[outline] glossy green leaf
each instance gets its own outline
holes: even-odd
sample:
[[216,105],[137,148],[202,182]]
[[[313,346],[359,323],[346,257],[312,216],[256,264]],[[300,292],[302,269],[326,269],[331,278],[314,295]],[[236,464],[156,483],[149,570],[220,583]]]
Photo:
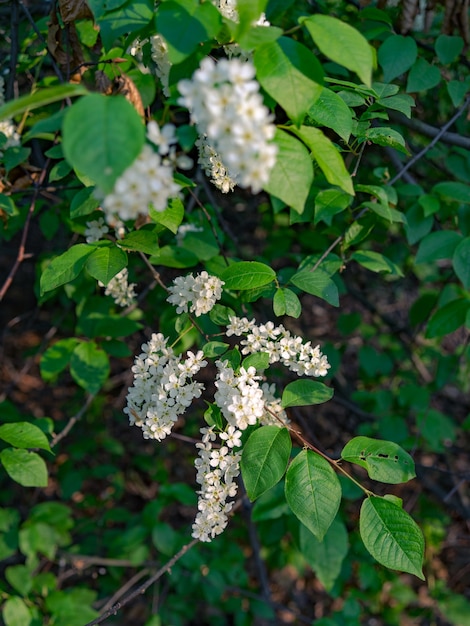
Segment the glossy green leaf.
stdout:
[[98,208],[100,204],[99,200],[94,196],[94,188],[87,188],[82,189],[76,193],[72,199],[70,206],[70,218],[75,219],[90,214]]
[[409,72],[406,90],[409,93],[419,92],[428,90],[438,85],[441,80],[441,74],[438,68],[430,64],[423,58],[419,58]]
[[247,290],[263,286],[272,282],[276,277],[276,273],[270,267],[263,263],[252,261],[243,261],[232,264],[221,273],[220,278],[224,283],[224,289],[231,290]]
[[287,470],[285,484],[285,493],[287,502],[295,515],[321,542],[337,514],[341,498],[341,487],[337,476],[328,461],[310,450],[304,449],[294,458]]
[[256,49],[253,60],[257,71],[257,78],[262,86],[280,105],[297,125],[301,124],[306,114],[322,91],[323,71],[319,62],[310,50],[295,40],[286,37],[282,37],[275,41],[264,45]]
[[106,50],[110,50],[117,38],[124,34],[130,35],[140,30],[149,24],[153,17],[154,5],[153,0],[128,0],[122,3],[118,8],[104,12],[101,8],[109,6],[109,0],[106,5],[98,0],[94,0],[92,8],[101,5],[99,12],[95,12],[100,29],[101,39]]
[[184,217],[184,206],[181,200],[176,198],[170,200],[166,209],[162,212],[156,211],[151,207],[149,214],[153,221],[164,226],[169,230],[175,234],[177,233],[178,229],[182,222]]
[[295,406],[305,406],[319,404],[326,402],[333,397],[333,390],[320,382],[307,379],[299,379],[288,384],[284,389],[282,396],[281,404],[283,408]]
[[266,352],[256,352],[244,358],[241,364],[247,371],[249,367],[254,367],[258,371],[262,371],[268,368],[270,363],[270,355]]
[[323,88],[319,96],[311,108],[309,109],[308,114],[318,125],[325,126],[333,130],[346,142],[348,141],[352,131],[352,119],[353,115],[350,108],[346,104],[343,99],[330,89]]
[[350,258],[354,260],[371,271],[376,272],[381,272],[390,273],[394,275],[403,276],[403,274],[399,267],[384,255],[373,251],[364,251],[360,250],[353,253]]
[[367,437],[359,436],[350,440],[343,449],[341,454],[341,458],[352,463],[354,463],[366,469],[370,478],[382,482],[392,484],[407,482],[416,476],[414,462],[411,456],[397,444],[393,442],[373,439]]
[[323,221],[330,226],[335,215],[345,210],[350,204],[352,199],[349,194],[339,190],[333,189],[319,191],[315,199],[315,207],[314,224]]
[[453,256],[453,264],[454,270],[463,285],[466,289],[470,289],[470,237],[466,237],[456,246]]
[[12,118],[25,112],[33,110],[40,107],[72,97],[89,94],[88,90],[83,85],[68,83],[39,90],[34,93],[9,101],[0,107],[0,120]]
[[75,381],[90,394],[96,394],[107,380],[110,370],[109,359],[104,350],[98,348],[94,342],[88,342],[82,341],[73,351],[70,361],[70,372]]
[[16,482],[25,487],[46,487],[48,483],[47,471],[46,464],[40,456],[34,452],[30,452],[24,449],[10,448],[6,448],[0,452],[0,461],[9,476]]
[[66,368],[69,363],[71,355],[79,340],[75,338],[66,338],[58,341],[48,348],[41,357],[40,364],[40,370],[42,378],[46,381],[50,381],[54,380],[56,376]]
[[265,44],[273,42],[283,35],[282,29],[271,26],[253,26],[240,36],[237,36],[237,43],[245,50],[252,51]]
[[331,590],[341,571],[343,562],[348,552],[348,533],[344,523],[337,518],[336,516],[321,542],[316,538],[303,523],[300,527],[300,532],[299,536],[301,553],[327,591]]
[[154,226],[150,225],[145,225],[141,228],[130,232],[122,239],[117,242],[119,246],[127,250],[142,252],[150,255],[158,253],[159,246],[158,243],[158,237]]
[[275,142],[278,147],[278,153],[276,163],[271,171],[269,180],[263,189],[278,198],[299,213],[303,213],[313,179],[313,166],[309,152],[303,143],[288,133],[278,129],[275,136]]
[[334,281],[330,278],[329,274],[322,270],[317,269],[313,272],[309,270],[302,270],[291,277],[290,282],[300,289],[310,294],[318,297],[324,300],[333,306],[339,306],[339,296],[338,289]]
[[203,347],[204,356],[211,358],[218,357],[226,352],[230,346],[226,343],[218,341],[211,341],[206,344]]
[[4,424],[0,427],[0,439],[8,443],[17,448],[37,448],[50,451],[50,446],[46,436],[42,430],[35,425],[29,422],[16,422]]
[[342,156],[331,140],[327,138],[321,130],[313,127],[301,126],[301,129],[292,129],[307,145],[318,164],[328,182],[339,187],[349,194],[354,196],[354,190],[351,177],[345,166]]
[[127,256],[126,252],[115,245],[111,244],[96,247],[93,253],[87,258],[86,269],[90,275],[105,285],[123,269],[127,266]]
[[384,73],[383,80],[387,83],[404,73],[412,67],[416,60],[418,50],[416,42],[412,37],[399,35],[390,35],[381,45],[378,51],[378,63],[382,68]]
[[53,259],[46,267],[41,276],[40,283],[40,291],[41,295],[55,288],[65,284],[73,280],[80,274],[84,267],[89,256],[94,252],[95,248],[89,245],[83,244],[77,244],[69,249],[61,255]]
[[288,428],[282,428],[272,425],[260,427],[252,433],[243,447],[241,463],[241,471],[248,497],[253,501],[272,487],[281,479],[285,472],[289,460],[292,444]]
[[275,315],[279,317],[285,315],[296,318],[300,317],[301,311],[301,304],[297,295],[291,290],[287,288],[280,288],[276,290],[273,300],[273,308]]
[[420,529],[411,517],[401,508],[387,499],[372,496],[365,499],[361,507],[360,522],[360,534],[366,548],[375,559],[382,565],[389,568],[413,574],[424,581],[422,567],[424,552],[424,540]]
[[406,147],[404,138],[400,133],[391,128],[385,127],[374,127],[367,129],[364,135],[366,141],[370,141],[378,145],[389,147],[409,155],[410,153]]
[[465,325],[467,316],[470,309],[470,300],[462,298],[458,298],[447,303],[435,312],[429,321],[426,331],[426,337],[429,338],[441,337],[453,332]]
[[19,596],[11,596],[6,601],[3,607],[2,612],[3,620],[6,626],[30,626],[33,618],[29,609],[25,602]]
[[145,128],[140,117],[132,105],[122,96],[106,96],[98,94],[93,94],[82,98],[67,111],[63,126],[63,142],[64,154],[71,165],[78,171],[86,175],[97,184],[104,193],[110,193],[117,179],[132,163],[141,151],[144,142]]
[[374,56],[372,48],[362,34],[348,24],[336,18],[320,14],[305,18],[301,18],[301,23],[305,24],[313,40],[323,54],[335,62],[356,73],[367,86],[371,86],[371,78],[374,65]]
[[447,258],[452,258],[456,248],[462,240],[462,235],[455,231],[445,230],[441,230],[430,233],[421,240],[415,259],[415,263],[425,263]]

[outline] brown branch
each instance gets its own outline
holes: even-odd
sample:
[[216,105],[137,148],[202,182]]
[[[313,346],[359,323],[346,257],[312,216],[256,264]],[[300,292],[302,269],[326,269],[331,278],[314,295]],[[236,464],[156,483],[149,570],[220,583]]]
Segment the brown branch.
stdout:
[[55,435],[50,445],[51,448],[57,445],[62,439],[66,437],[73,427],[82,417],[92,402],[95,396],[94,394],[90,394],[87,398],[85,403],[75,415],[70,418],[67,424],[61,432]]
[[[417,119],[408,119],[406,116],[397,114],[391,114],[390,116],[393,121],[414,130],[419,133],[432,138],[436,137],[442,130]],[[447,144],[468,149],[470,149],[470,138],[464,136],[457,133],[449,132],[446,131],[440,135],[440,141]]]

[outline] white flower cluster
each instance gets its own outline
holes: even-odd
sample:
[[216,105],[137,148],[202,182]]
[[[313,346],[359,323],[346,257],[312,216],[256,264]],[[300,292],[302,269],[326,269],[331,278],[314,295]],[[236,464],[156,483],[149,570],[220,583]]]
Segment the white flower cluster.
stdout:
[[100,240],[105,234],[109,232],[109,228],[105,223],[103,218],[99,218],[98,220],[94,220],[86,222],[85,236],[87,243],[92,243]]
[[163,92],[166,97],[171,95],[169,87],[169,75],[172,65],[168,57],[168,48],[167,44],[161,35],[157,34],[150,38],[151,45],[151,57],[156,65],[156,73],[160,80],[163,88]]
[[237,182],[229,176],[228,172],[219,155],[207,141],[206,136],[200,136],[196,142],[196,145],[198,149],[198,162],[212,182],[222,193],[232,192]]
[[209,57],[205,57],[191,79],[178,82],[178,88],[182,96],[178,101],[190,111],[192,121],[197,125],[200,134],[207,136],[207,141],[220,156],[229,176],[239,185],[244,188],[251,187],[254,193],[259,192],[268,181],[271,170],[276,162],[277,146],[271,142],[276,131],[270,113],[264,105],[255,76],[255,68],[251,62],[243,62],[237,59],[222,59],[217,63]]
[[178,246],[182,245],[187,234],[194,233],[203,232],[204,229],[201,227],[191,223],[180,224],[176,236],[176,242]]
[[[105,296],[111,296],[114,300],[116,305],[123,307],[126,307],[134,304],[136,295],[135,290],[135,283],[128,284],[128,271],[126,267],[115,276],[108,283],[105,290]],[[99,282],[100,286],[104,287],[103,283]]]
[[[3,155],[3,151],[11,147],[16,147],[20,145],[20,136],[16,131],[16,127],[10,118],[0,121],[0,133],[6,136],[6,141],[0,147],[0,157],[4,156]],[[5,103],[4,86],[4,78],[0,75],[0,107]]]
[[322,354],[318,345],[313,347],[310,341],[304,344],[301,337],[293,335],[281,325],[277,327],[271,322],[257,326],[254,319],[250,321],[246,318],[231,317],[226,332],[227,336],[240,336],[245,335],[245,339],[241,339],[242,354],[250,354],[258,352],[268,353],[270,364],[280,362],[300,376],[311,376],[318,377],[325,376],[330,367],[326,356]]
[[[142,214],[146,214],[150,204],[157,211],[163,212],[167,207],[168,200],[173,197],[178,197],[180,189],[173,179],[173,168],[170,164],[163,162],[161,156],[154,151],[147,143],[140,154],[118,179],[115,184],[113,191],[105,197],[102,206],[108,222],[112,223],[116,215],[123,221],[135,219]],[[164,150],[168,150],[168,139],[162,135],[162,145]],[[153,125],[150,132],[155,135],[156,131]]]
[[177,313],[188,312],[193,313],[197,317],[210,311],[213,307],[217,300],[221,299],[223,282],[217,277],[209,275],[206,271],[203,271],[194,277],[191,273],[185,277],[180,276],[175,279],[169,289],[170,295],[166,300],[176,308]]
[[127,401],[127,406],[123,411],[129,415],[130,424],[142,428],[144,439],[155,439],[160,441],[169,435],[174,424],[190,405],[194,398],[199,398],[204,387],[201,383],[193,381],[193,376],[208,364],[203,357],[203,352],[199,351],[195,354],[188,351],[186,358],[175,355],[171,347],[167,346],[168,339],[161,334],[153,334],[149,342],[142,345],[142,352],[135,360],[132,369],[134,376],[134,385],[128,390]]
[[192,536],[204,542],[210,542],[216,535],[221,534],[227,525],[229,513],[233,507],[233,502],[227,502],[227,498],[236,496],[237,490],[237,485],[235,481],[240,472],[239,466],[242,453],[233,449],[241,445],[241,432],[232,426],[229,426],[226,432],[219,435],[224,445],[214,449],[212,442],[216,440],[216,434],[213,427],[201,429],[202,436],[202,442],[195,445],[199,450],[199,455],[194,462],[197,472],[196,481],[202,486],[198,493],[198,511],[192,529]]
[[222,414],[230,425],[242,431],[250,425],[255,425],[259,419],[261,424],[273,424],[278,426],[282,423],[288,423],[287,416],[280,405],[280,401],[274,395],[274,385],[265,384],[261,387],[259,383],[261,376],[256,376],[256,369],[252,367],[245,368],[241,367],[236,374],[227,361],[216,361],[218,371],[215,383],[217,390],[214,396],[214,400],[221,410]]

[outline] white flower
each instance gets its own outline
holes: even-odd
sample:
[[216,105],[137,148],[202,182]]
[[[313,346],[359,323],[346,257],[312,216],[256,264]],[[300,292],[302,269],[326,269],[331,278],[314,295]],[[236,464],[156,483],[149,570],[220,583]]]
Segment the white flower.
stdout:
[[175,132],[176,128],[173,124],[166,124],[160,129],[159,125],[154,121],[150,121],[147,126],[147,138],[158,147],[159,154],[166,155],[170,152],[170,146],[178,142]]
[[172,64],[169,60],[168,53],[168,47],[165,41],[161,35],[157,34],[150,38],[152,51],[150,56],[156,65],[156,73],[162,83],[163,93],[168,98],[171,94],[169,87],[169,76]]
[[[124,269],[111,279],[105,290],[105,295],[112,297],[118,306],[125,307],[132,305],[135,301],[135,283],[128,284],[128,271],[126,267]],[[104,286],[103,283],[99,282],[100,286]]]
[[93,220],[86,223],[85,235],[87,243],[92,243],[97,241],[101,239],[109,230],[108,226],[105,223],[103,218],[99,218],[98,220]]
[[170,295],[167,299],[168,302],[176,307],[177,313],[188,312],[193,313],[197,317],[204,313],[210,312],[217,300],[221,299],[223,282],[215,276],[210,276],[205,270],[195,277],[191,274],[185,277],[178,276],[169,288]]

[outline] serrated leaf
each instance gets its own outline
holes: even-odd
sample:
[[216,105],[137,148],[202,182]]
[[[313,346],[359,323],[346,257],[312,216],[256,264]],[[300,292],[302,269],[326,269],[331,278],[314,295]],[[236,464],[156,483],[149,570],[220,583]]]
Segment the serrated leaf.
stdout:
[[127,266],[127,253],[115,245],[110,245],[103,245],[95,248],[94,252],[87,258],[86,269],[90,275],[105,285],[123,269]]
[[84,244],[77,244],[61,255],[53,259],[47,266],[41,276],[40,283],[40,291],[41,295],[55,288],[74,280],[82,271],[88,258],[96,249],[92,246]]
[[321,130],[313,127],[301,126],[300,129],[292,128],[292,132],[296,134],[305,142],[326,178],[330,184],[338,186],[351,196],[355,194],[351,177],[345,166],[342,156],[331,140],[327,138]]
[[0,438],[13,446],[17,448],[38,448],[50,451],[50,446],[46,436],[42,430],[30,422],[17,422],[13,423],[10,423],[0,426]]
[[70,363],[70,372],[75,381],[83,388],[91,394],[96,394],[107,379],[110,371],[109,359],[106,353],[102,349],[98,348],[94,342],[88,342],[82,341],[74,350],[71,356]]
[[447,303],[436,311],[431,318],[428,323],[425,335],[428,338],[434,338],[444,336],[455,331],[466,324],[466,320],[470,307],[470,301],[463,298],[459,298]]
[[322,91],[323,71],[320,63],[309,49],[295,40],[286,37],[282,37],[256,49],[253,59],[257,72],[257,79],[268,94],[278,102],[295,124],[300,125],[308,111]]
[[346,142],[348,141],[352,131],[352,120],[353,114],[342,98],[333,91],[327,88],[323,88],[317,100],[309,110],[308,115],[318,124],[332,129]]
[[220,278],[224,283],[224,289],[231,290],[245,290],[252,289],[266,285],[272,282],[276,277],[276,273],[266,264],[254,261],[243,261],[232,264],[221,273]]
[[404,138],[400,133],[391,128],[385,127],[373,127],[366,130],[364,136],[366,141],[370,141],[378,145],[390,147],[407,155],[411,154],[406,147]]
[[320,541],[311,533],[307,527],[302,524],[300,527],[300,532],[299,536],[301,553],[327,591],[331,591],[333,586],[341,571],[342,564],[348,552],[348,535],[347,530],[343,522],[336,517],[326,533],[322,541]]
[[61,85],[39,90],[34,93],[11,100],[0,107],[0,120],[8,119],[43,106],[60,101],[66,98],[89,94],[88,90],[83,85],[68,83]]
[[290,383],[285,387],[282,395],[281,406],[284,408],[295,406],[304,406],[325,403],[333,397],[333,390],[320,382],[307,379],[299,379]]
[[378,61],[384,72],[383,80],[387,83],[404,73],[413,66],[416,60],[418,51],[416,42],[412,37],[399,35],[390,35],[381,45],[378,51]]
[[132,105],[122,96],[106,96],[98,94],[92,94],[82,98],[68,109],[63,125],[63,148],[66,159],[76,170],[86,175],[97,184],[104,193],[111,193],[117,179],[133,162],[140,152],[144,143],[145,127],[140,117]]
[[151,255],[158,253],[159,248],[158,241],[158,237],[154,227],[150,225],[146,225],[138,230],[129,232],[124,238],[117,241],[117,244],[121,247],[130,250],[142,252]]
[[343,191],[332,189],[319,191],[315,199],[315,206],[314,225],[323,220],[329,227],[331,225],[333,217],[337,214],[345,210],[351,203],[351,196]]
[[313,165],[309,152],[303,143],[284,131],[277,129],[274,141],[278,147],[276,163],[271,171],[269,180],[263,189],[281,200],[300,214],[304,211],[305,203],[308,197],[313,179]]
[[400,276],[404,276],[401,270],[398,266],[385,256],[379,253],[372,251],[356,251],[351,256],[351,258],[367,269],[374,272],[382,272],[391,273]]
[[0,452],[0,461],[8,474],[14,481],[25,487],[46,487],[48,482],[46,463],[39,455],[34,452],[30,452],[24,449],[10,448],[6,448]]
[[335,62],[356,73],[365,84],[370,87],[373,67],[374,67],[374,55],[371,47],[362,34],[348,24],[336,18],[325,15],[317,14],[306,19],[301,18],[301,23],[305,24],[313,40],[323,54]]
[[365,499],[361,507],[360,522],[360,534],[366,548],[370,553],[380,564],[395,570],[411,573],[423,580],[422,566],[424,553],[424,540],[420,529],[411,517],[401,508],[387,499],[372,496]]
[[470,237],[466,237],[456,246],[453,256],[453,266],[456,274],[466,289],[470,289]]
[[286,500],[295,515],[321,542],[337,513],[341,498],[341,488],[338,478],[328,461],[310,450],[302,450],[292,461],[286,473],[285,490]]
[[277,289],[273,299],[273,309],[276,316],[281,316],[286,315],[297,318],[301,315],[301,304],[297,295],[291,290],[287,288],[280,288]]
[[290,282],[300,289],[310,294],[318,297],[326,301],[333,306],[339,306],[339,295],[337,286],[327,273],[322,270],[318,269],[313,272],[309,270],[303,270],[295,274],[291,277]]
[[268,490],[278,483],[284,474],[289,460],[292,444],[288,428],[282,428],[272,425],[260,427],[252,433],[243,447],[241,462],[241,471],[248,497],[253,501]]
[[391,484],[403,483],[408,481],[416,476],[414,462],[411,456],[397,444],[393,442],[374,439],[361,436],[352,439],[343,449],[341,454],[341,458],[349,462],[354,463],[366,469],[371,479]]

